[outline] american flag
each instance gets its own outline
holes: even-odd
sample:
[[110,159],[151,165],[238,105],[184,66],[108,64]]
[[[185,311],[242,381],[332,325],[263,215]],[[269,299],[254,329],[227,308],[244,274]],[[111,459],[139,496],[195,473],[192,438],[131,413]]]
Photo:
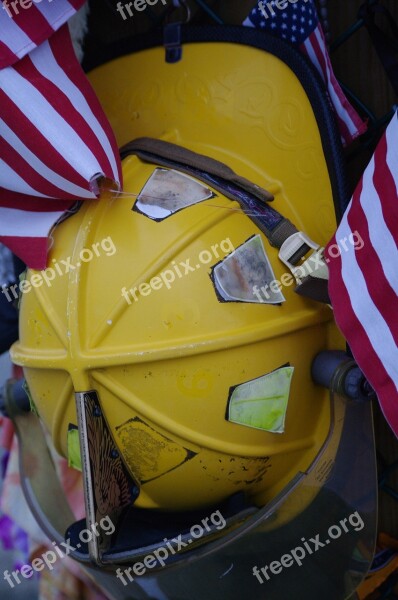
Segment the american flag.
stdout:
[[8,0],[1,0],[0,13],[0,69],[9,66],[29,53],[47,39],[65,23],[84,4],[86,0],[43,0],[39,3],[31,3],[30,8],[25,8],[17,1],[12,3]]
[[336,114],[343,144],[348,145],[366,130],[366,125],[349,103],[334,74],[327,49],[324,35],[313,0],[299,0],[295,3],[286,1],[286,7],[282,9],[277,7],[282,5],[280,0],[272,0],[264,2],[258,2],[242,25],[261,29],[280,37],[299,49],[303,54],[307,56],[324,80],[333,106]]
[[[376,392],[384,414],[394,432],[398,436],[398,152],[398,116],[395,114],[376,150],[357,188],[334,237],[326,249],[329,261],[329,293],[336,321],[348,343],[359,366]],[[346,242],[355,231],[362,243],[355,248]]]
[[[120,159],[114,135],[97,98],[78,62],[73,49],[66,20],[83,4],[85,0],[43,0],[25,9],[14,2],[20,13],[11,15],[0,4],[0,142],[0,240],[32,268],[42,269],[46,266],[49,232],[53,226],[77,200],[98,197],[98,180],[104,177],[121,185]],[[12,4],[8,4],[8,11],[13,11]]]

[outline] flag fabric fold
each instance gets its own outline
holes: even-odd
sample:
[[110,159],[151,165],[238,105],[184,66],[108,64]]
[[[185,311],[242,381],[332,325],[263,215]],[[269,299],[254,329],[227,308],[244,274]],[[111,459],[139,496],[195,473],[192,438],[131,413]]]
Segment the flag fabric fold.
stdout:
[[[326,248],[329,264],[329,293],[336,321],[348,343],[359,366],[377,394],[382,410],[394,433],[398,436],[398,225],[398,116],[395,114],[376,150],[354,194],[334,237]],[[355,235],[362,243],[355,248],[346,242]]]
[[327,88],[333,108],[336,114],[338,124],[343,145],[347,146],[368,128],[351,105],[345,95],[334,74],[327,48],[324,35],[313,0],[299,0],[294,3],[288,2],[280,8],[281,4],[275,0],[266,2],[258,2],[243,23],[244,26],[262,29],[283,39],[297,48],[309,59],[323,79]]
[[[102,176],[121,185],[121,169],[117,146],[110,126],[95,95],[74,54],[66,22],[83,4],[85,0],[45,0],[23,7],[20,3],[1,0],[0,13],[0,239],[31,267],[41,269],[46,267],[47,237],[53,225],[75,201],[97,197],[96,181]],[[333,74],[313,0],[299,0],[295,3],[289,3],[283,10],[272,0],[266,3],[260,1],[245,21],[244,25],[268,30],[299,47],[312,61],[325,80],[337,114],[343,141],[348,143],[363,131],[366,127],[346,99]]]
[[13,3],[8,0],[0,0],[0,69],[11,65],[32,51],[59,29],[87,0],[43,0],[39,3],[30,3],[30,7],[25,7],[18,2]]
[[[32,268],[43,269],[46,265],[48,234],[52,227],[77,200],[94,199],[98,196],[98,180],[105,178],[121,186],[121,167],[117,144],[114,135],[100,104],[74,53],[67,24],[18,60],[0,70],[0,240]],[[58,4],[57,23],[71,15],[82,2],[68,2],[61,0]],[[33,40],[39,42],[48,30],[41,28]],[[0,38],[3,42],[8,38],[2,31]],[[23,12],[30,16],[30,8]],[[61,4],[65,9],[60,13]]]

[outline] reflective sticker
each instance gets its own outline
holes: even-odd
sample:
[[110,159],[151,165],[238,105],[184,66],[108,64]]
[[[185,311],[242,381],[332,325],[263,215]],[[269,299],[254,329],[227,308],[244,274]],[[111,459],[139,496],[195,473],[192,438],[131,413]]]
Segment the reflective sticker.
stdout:
[[186,175],[171,169],[156,168],[140,193],[134,206],[134,209],[144,214],[155,221],[161,221],[178,211],[184,208],[214,197],[215,195],[210,189],[198,181]]
[[29,400],[30,406],[30,410],[39,417],[41,417],[40,416],[35,403],[32,396],[26,380],[25,380],[22,386],[22,387],[26,394]]
[[251,486],[254,484],[260,484],[271,469],[272,469],[271,456],[257,457],[225,456],[221,453],[216,462],[209,461],[205,459],[203,461],[199,459],[199,465],[203,471],[203,475],[215,482],[220,482],[221,479],[229,482],[236,486]]
[[232,388],[232,392],[230,396],[227,414],[227,421],[274,433],[283,433],[292,376],[294,371],[294,367],[283,367],[263,376]]
[[80,449],[79,432],[77,426],[70,424],[69,425],[67,436],[68,462],[68,466],[76,469],[82,472],[81,454]]
[[173,441],[169,439],[143,421],[138,417],[134,417],[116,428],[116,431],[121,449],[126,462],[136,477],[143,483],[150,481],[165,474],[193,458],[196,454]]
[[226,258],[214,267],[212,277],[217,291],[221,299],[225,301],[235,301],[264,304],[280,304],[286,300],[280,290],[269,260],[264,249],[261,236],[257,234],[244,243]]

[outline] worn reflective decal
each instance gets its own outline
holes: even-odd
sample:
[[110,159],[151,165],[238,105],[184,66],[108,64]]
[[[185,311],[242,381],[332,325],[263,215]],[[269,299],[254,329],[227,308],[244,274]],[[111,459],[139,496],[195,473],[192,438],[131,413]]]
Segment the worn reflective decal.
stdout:
[[179,210],[211,198],[215,195],[210,189],[198,181],[186,175],[171,169],[156,168],[141,191],[134,206],[134,210],[137,210],[154,220],[160,221],[168,217]]
[[136,477],[143,483],[150,481],[165,474],[193,458],[196,454],[193,452],[161,434],[138,417],[135,417],[115,428],[124,458]]
[[[276,279],[262,242],[261,236],[257,234],[242,245],[221,262],[214,267],[212,274],[212,278],[218,294],[223,301],[236,301],[263,304],[280,304],[286,300],[276,284]],[[263,288],[268,293],[260,293]]]
[[227,414],[227,421],[274,433],[283,433],[292,377],[295,367],[283,367],[263,376],[232,388],[230,396]]
[[82,471],[81,455],[80,448],[79,432],[77,426],[69,424],[67,435],[68,461],[68,466],[76,469]]

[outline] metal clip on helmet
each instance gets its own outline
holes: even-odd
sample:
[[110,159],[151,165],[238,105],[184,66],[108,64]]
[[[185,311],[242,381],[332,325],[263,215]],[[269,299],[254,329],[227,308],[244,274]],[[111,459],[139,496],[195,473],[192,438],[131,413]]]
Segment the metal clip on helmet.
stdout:
[[[54,476],[40,477],[23,467],[23,482],[33,510],[52,540],[77,539],[80,531],[108,516],[118,525],[115,535],[97,537],[71,555],[85,565],[112,598],[141,597],[155,577],[157,588],[172,599],[315,598],[345,599],[352,593],[370,565],[375,534],[376,486],[370,403],[353,401],[312,381],[311,366],[319,352],[345,348],[328,307],[294,293],[295,281],[277,252],[290,235],[296,255],[284,262],[300,264],[313,238],[322,247],[332,236],[344,200],[338,137],[322,83],[304,59],[283,43],[255,31],[224,28],[213,43],[208,30],[185,31],[182,61],[166,64],[160,38],[152,41],[155,47],[118,58],[92,71],[91,80],[122,146],[145,135],[171,144],[172,156],[151,147],[123,155],[124,193],[105,192],[99,201],[85,201],[78,212],[56,228],[49,266],[68,264],[70,270],[23,295],[20,312],[20,340],[12,349],[13,360],[23,368],[32,398],[58,452],[83,467],[87,520],[75,524]],[[38,452],[43,469],[52,469],[40,441],[36,415],[15,413],[25,455]],[[142,577],[130,577],[137,562],[167,546],[167,558],[144,568]],[[272,213],[295,225],[288,235],[273,237]],[[114,576],[130,567],[126,588]],[[364,526],[351,526],[350,515],[356,514]],[[294,558],[285,569],[279,559],[288,554]],[[321,548],[311,548],[310,539],[325,540]]]

